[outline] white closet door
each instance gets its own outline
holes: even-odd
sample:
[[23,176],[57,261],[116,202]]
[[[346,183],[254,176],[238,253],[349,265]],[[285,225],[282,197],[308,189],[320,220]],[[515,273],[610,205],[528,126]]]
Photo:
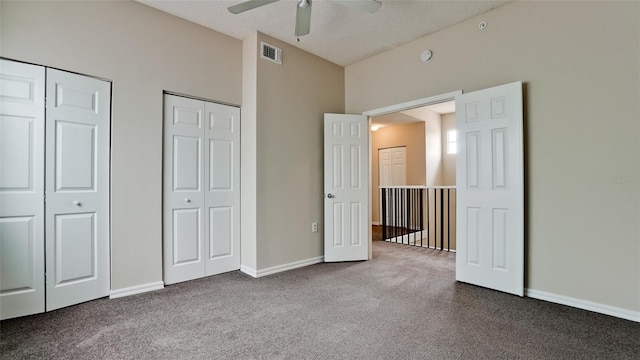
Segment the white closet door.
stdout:
[[0,60],[0,319],[4,319],[42,312],[45,306],[44,281],[44,109],[45,71],[44,67]]
[[46,148],[46,229],[47,311],[106,296],[110,290],[109,255],[109,161],[110,117],[110,83],[92,78],[55,70],[47,69]]
[[379,149],[379,186],[402,186],[406,185],[406,146],[391,148]]
[[203,166],[203,137],[204,105],[202,101],[165,94],[164,101],[164,217],[163,225],[164,243],[164,282],[168,284],[194,279],[204,276],[205,268],[203,253],[203,211],[204,207],[203,182],[204,175]]
[[240,112],[239,108],[171,95],[165,95],[164,116],[164,227],[163,231],[164,261],[164,282],[169,284],[240,269],[239,162],[239,128]]
[[[402,186],[407,185],[406,178],[406,146],[396,147],[383,149],[379,149],[379,186]],[[386,220],[387,224],[394,224],[392,211],[387,211]],[[380,189],[379,192],[380,220],[382,215],[382,192]],[[401,222],[400,218],[397,218],[395,223],[400,224]]]
[[240,178],[239,147],[240,143],[239,132],[240,108],[207,102],[205,102],[205,134],[206,150],[204,155],[205,161],[205,228],[206,237],[204,251],[206,258],[206,264],[205,275],[212,275],[240,269]]

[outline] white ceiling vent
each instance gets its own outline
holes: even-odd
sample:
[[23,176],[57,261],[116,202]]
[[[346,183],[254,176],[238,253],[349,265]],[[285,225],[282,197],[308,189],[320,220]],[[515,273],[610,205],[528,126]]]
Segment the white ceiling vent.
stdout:
[[276,47],[271,45],[264,42],[261,42],[261,58],[269,60],[274,62],[278,64],[282,64],[282,49]]

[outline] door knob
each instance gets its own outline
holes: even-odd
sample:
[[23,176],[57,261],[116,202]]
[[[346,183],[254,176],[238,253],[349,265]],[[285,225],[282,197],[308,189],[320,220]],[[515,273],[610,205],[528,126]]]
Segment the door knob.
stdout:
[[333,194],[329,193],[327,194],[327,198],[329,198],[330,199],[335,197]]
[[189,203],[192,201],[188,198],[183,199],[185,200],[185,202]]
[[81,206],[82,205],[80,201],[76,200],[72,203],[77,206]]

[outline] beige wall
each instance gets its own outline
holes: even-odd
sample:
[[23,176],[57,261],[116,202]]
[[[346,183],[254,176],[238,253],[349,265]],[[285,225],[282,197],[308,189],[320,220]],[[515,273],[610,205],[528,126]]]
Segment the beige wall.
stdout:
[[[527,186],[526,283],[528,288],[636,311],[640,311],[640,106],[640,4],[633,2],[516,2],[343,69],[314,56],[274,40],[273,44],[285,48],[283,67],[257,61],[254,74],[241,75],[251,61],[243,59],[242,42],[133,2],[0,2],[0,56],[113,79],[112,162],[112,290],[162,281],[161,187],[162,183],[162,90],[168,90],[236,104],[252,97],[242,92],[255,77],[254,133],[249,135],[255,138],[253,192],[257,202],[254,253],[248,255],[258,269],[322,255],[322,232],[310,234],[310,222],[318,220],[322,228],[322,112],[356,113],[460,89],[470,91],[518,80],[525,81],[526,181]],[[426,65],[417,60],[421,50],[432,48],[435,57]],[[490,24],[484,31],[476,30],[480,19]],[[247,130],[243,123],[243,150]]]
[[[257,37],[257,47],[263,41],[283,49],[283,64],[279,65],[263,59],[257,59],[257,145],[256,149],[257,157],[257,237],[257,270],[322,256],[324,252],[323,231],[323,113],[344,113],[344,68],[282,42],[259,33]],[[311,233],[311,225],[314,221],[319,223],[319,232]]]
[[113,80],[111,166],[112,186],[111,252],[112,290],[162,281],[162,116],[163,90],[167,90],[240,105],[242,80],[242,42],[134,2],[1,2],[1,56],[101,77]]
[[441,115],[442,133],[442,162],[443,186],[456,186],[456,154],[447,154],[447,132],[456,127],[455,120],[455,113],[450,114],[445,114]]
[[[347,112],[356,113],[461,89],[471,91],[519,80],[525,81],[526,221],[526,288],[640,312],[640,106],[640,2],[515,2],[465,22],[347,67],[345,74]],[[431,49],[435,57],[427,64],[419,62],[419,54],[425,49]],[[476,26],[482,20],[488,21],[488,27],[480,32]]]
[[407,185],[425,185],[425,122],[410,123],[412,124],[389,126],[383,127],[376,131],[370,132],[371,136],[371,175],[372,180],[371,197],[372,222],[376,223],[380,222],[379,195],[379,167],[378,150],[393,147],[406,146],[406,157]]

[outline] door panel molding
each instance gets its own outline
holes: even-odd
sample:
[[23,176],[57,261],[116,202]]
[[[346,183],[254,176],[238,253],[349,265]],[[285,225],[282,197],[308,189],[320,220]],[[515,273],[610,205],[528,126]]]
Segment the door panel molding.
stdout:
[[[169,284],[240,269],[240,136],[240,108],[166,93],[164,99],[164,142],[165,146],[163,195],[164,199],[164,241],[164,283]],[[179,225],[173,221],[175,212],[198,211],[189,224]],[[178,140],[189,138],[194,145],[181,151]],[[191,255],[183,259],[179,253]]]
[[46,206],[46,248],[47,292],[46,307],[47,311],[107,296],[110,291],[110,181],[110,162],[111,82],[54,69],[47,69],[47,85],[46,132],[46,171],[47,175],[46,184],[47,199]]
[[109,245],[110,241],[109,212],[109,195],[111,83],[97,78],[15,61],[0,59],[0,183],[0,302],[0,320],[43,312],[109,295],[110,287]]
[[524,200],[522,82],[513,83],[456,96],[456,124],[459,150],[457,161],[457,235],[456,280],[514,294],[524,296]]
[[26,64],[0,59],[0,122],[0,319],[5,319],[43,312],[45,307],[44,260],[44,173],[45,113],[44,109],[45,89],[45,68],[41,66]]
[[369,156],[368,121],[366,116],[359,115],[325,114],[324,121],[324,184],[325,198],[324,202],[325,236],[325,252],[324,259],[326,262],[368,260],[369,256],[369,213],[369,187],[365,181],[369,176]]

